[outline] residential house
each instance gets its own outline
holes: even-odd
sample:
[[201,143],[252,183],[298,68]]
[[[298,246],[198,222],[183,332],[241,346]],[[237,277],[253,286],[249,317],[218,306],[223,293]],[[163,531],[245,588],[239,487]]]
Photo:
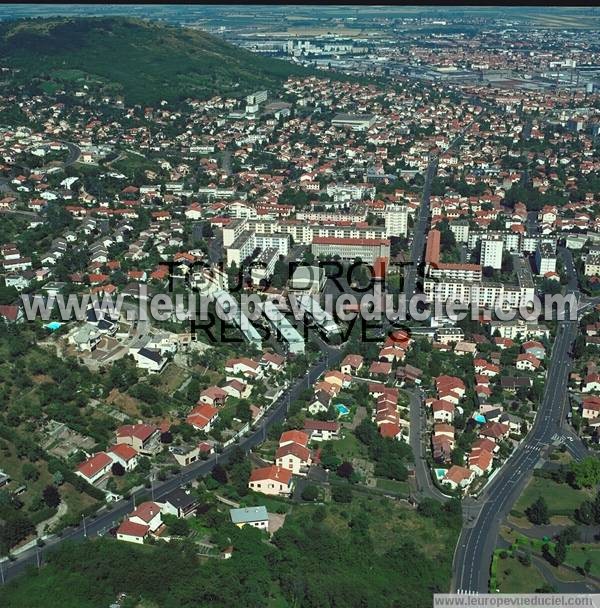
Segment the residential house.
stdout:
[[289,496],[292,492],[293,488],[292,471],[288,469],[273,465],[253,470],[251,473],[248,484],[249,489],[269,495]]
[[266,507],[261,505],[252,507],[230,509],[230,515],[232,523],[240,528],[246,525],[249,525],[261,530],[268,530],[269,518]]
[[77,467],[75,474],[83,478],[89,483],[93,485],[109,473],[113,463],[112,458],[104,452],[98,452],[86,460]]
[[150,529],[148,525],[133,522],[126,518],[120,525],[117,530],[116,535],[117,540],[121,540],[127,542],[132,542],[138,544],[143,544],[145,539],[150,535]]
[[161,507],[159,504],[151,501],[147,501],[141,503],[128,517],[129,521],[142,525],[148,526],[150,532],[154,533],[162,526]]
[[339,438],[339,432],[340,424],[334,421],[324,421],[309,419],[305,419],[304,424],[304,432],[308,434],[311,441],[327,441]]
[[116,429],[116,440],[117,444],[125,444],[130,446],[135,449],[138,453],[145,455],[152,455],[160,449],[159,437],[160,433],[159,429],[155,426],[139,423],[140,424],[124,425]]
[[364,362],[364,358],[360,355],[352,354],[348,354],[341,363],[340,370],[344,375],[351,375],[357,373],[362,367]]
[[218,417],[219,409],[204,403],[194,407],[187,417],[187,423],[194,427],[197,430],[203,431],[207,433],[210,432]]
[[455,408],[453,403],[452,403],[447,400],[438,399],[431,402],[431,408],[434,422],[438,422],[451,423],[453,420],[454,412]]
[[226,391],[219,387],[211,386],[200,392],[199,403],[202,403],[217,407],[224,405],[228,395]]
[[132,471],[137,467],[138,461],[138,452],[132,447],[124,443],[117,443],[108,450],[108,455],[114,462],[118,462],[128,472]]
[[515,366],[517,369],[522,370],[534,372],[540,367],[541,361],[537,357],[530,353],[522,353],[517,356]]
[[452,489],[461,488],[461,489],[467,487],[474,480],[475,474],[473,470],[457,465],[453,465],[446,472],[441,481],[442,484],[448,486]]
[[162,498],[162,512],[181,518],[187,517],[195,512],[200,502],[198,498],[191,492],[182,488],[176,488]]
[[310,450],[303,445],[296,443],[286,443],[278,448],[275,455],[275,464],[279,467],[288,469],[295,474],[305,475],[312,461]]

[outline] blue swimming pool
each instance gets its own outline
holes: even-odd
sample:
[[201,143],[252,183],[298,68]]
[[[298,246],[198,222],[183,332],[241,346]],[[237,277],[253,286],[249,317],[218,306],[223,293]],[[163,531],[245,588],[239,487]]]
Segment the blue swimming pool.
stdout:
[[62,325],[62,323],[55,321],[48,323],[45,327],[51,331],[55,331],[59,329]]
[[436,468],[435,471],[436,477],[439,481],[440,480],[444,478],[446,473],[446,469],[440,468]]
[[346,415],[350,412],[349,408],[342,404],[337,404],[335,407],[338,412],[338,415],[343,416],[341,415]]
[[486,418],[481,414],[476,414],[472,417],[476,420],[476,422],[483,424],[486,422]]

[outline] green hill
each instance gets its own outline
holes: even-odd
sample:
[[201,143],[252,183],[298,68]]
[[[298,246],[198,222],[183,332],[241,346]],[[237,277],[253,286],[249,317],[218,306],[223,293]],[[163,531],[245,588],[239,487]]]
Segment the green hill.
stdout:
[[14,83],[26,86],[26,90],[51,92],[63,88],[80,88],[85,84],[91,90],[122,95],[127,102],[151,105],[162,99],[173,100],[189,97],[207,98],[215,94],[240,94],[255,88],[268,88],[277,85],[290,75],[306,73],[302,68],[283,61],[262,57],[228,44],[217,38],[200,31],[129,18],[110,17],[106,18],[72,18],[28,19],[0,24],[0,64],[21,70],[14,73]]

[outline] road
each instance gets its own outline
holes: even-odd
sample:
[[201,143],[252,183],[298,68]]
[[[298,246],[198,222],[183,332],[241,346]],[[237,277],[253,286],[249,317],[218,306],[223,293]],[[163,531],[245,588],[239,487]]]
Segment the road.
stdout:
[[413,238],[410,257],[410,265],[405,265],[404,284],[404,291],[407,305],[415,294],[417,273],[422,258],[426,240],[426,234],[429,223],[429,208],[432,182],[437,173],[438,163],[438,158],[436,154],[431,154],[425,176],[422,199],[413,230]]
[[[211,472],[216,463],[226,463],[236,446],[247,452],[265,441],[268,429],[274,424],[285,420],[290,403],[298,398],[300,394],[307,386],[311,386],[321,374],[332,366],[335,367],[341,358],[341,350],[330,347],[319,340],[319,346],[324,356],[311,367],[304,376],[291,385],[273,405],[249,436],[241,438],[239,442],[225,449],[222,454],[215,454],[205,461],[199,461],[183,468],[176,476],[154,485],[152,490],[139,491],[145,494],[153,493],[154,500],[158,500],[175,489]],[[95,536],[105,532],[119,523],[125,515],[134,509],[133,498],[113,503],[110,510],[103,509],[92,518],[87,518],[78,528],[68,529],[61,537],[52,536],[45,539],[45,546],[32,548],[19,554],[16,560],[0,562],[0,582],[8,581],[19,575],[29,566],[35,566],[42,563],[46,554],[65,540],[80,541],[87,536]]]
[[[562,437],[572,437],[564,442],[569,450],[580,457],[585,455],[585,448],[570,427],[566,427],[566,411],[568,403],[568,376],[571,363],[569,352],[577,332],[578,322],[567,319],[559,322],[547,374],[544,394],[531,431],[487,486],[478,499],[467,506],[466,511],[472,510],[463,527],[454,556],[453,589],[457,591],[487,593],[491,560],[501,522],[508,513],[526,485],[538,460],[555,440]],[[578,297],[576,273],[572,272],[572,258],[569,251],[560,249],[569,280],[566,292]]]
[[[431,153],[429,159],[424,181],[422,198],[413,229],[413,239],[410,254],[410,264],[404,267],[404,291],[407,305],[415,294],[417,275],[424,253],[427,232],[430,219],[430,208],[429,210],[432,183],[437,174],[439,158],[437,154]],[[472,125],[472,122],[461,131],[449,145],[445,151],[450,151],[457,144]]]
[[408,391],[410,398],[410,432],[409,441],[414,456],[415,464],[415,471],[417,490],[422,496],[442,501],[448,500],[448,497],[443,494],[434,484],[431,477],[431,471],[425,455],[425,448],[423,440],[424,418],[425,410],[422,404],[423,397],[421,391],[418,387],[417,389]]

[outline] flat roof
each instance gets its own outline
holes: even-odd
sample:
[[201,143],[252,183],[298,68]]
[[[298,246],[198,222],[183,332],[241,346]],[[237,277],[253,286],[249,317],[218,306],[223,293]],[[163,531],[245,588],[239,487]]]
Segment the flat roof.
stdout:
[[260,521],[268,521],[268,513],[266,507],[261,505],[262,506],[230,509],[230,513],[231,519],[234,524],[245,523],[250,523]]

